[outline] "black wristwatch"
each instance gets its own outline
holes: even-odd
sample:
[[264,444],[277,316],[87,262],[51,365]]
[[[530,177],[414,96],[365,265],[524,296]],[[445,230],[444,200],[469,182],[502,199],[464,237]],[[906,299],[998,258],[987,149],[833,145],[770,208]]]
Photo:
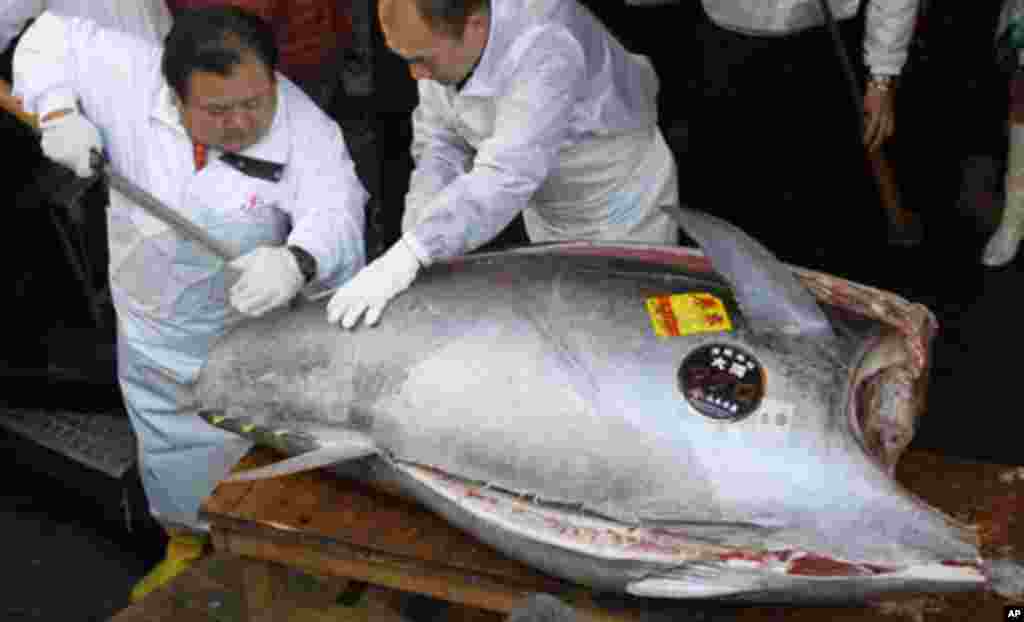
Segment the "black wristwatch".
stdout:
[[289,245],[285,247],[292,253],[295,258],[299,268],[304,278],[305,283],[308,283],[316,277],[317,273],[317,266],[316,259],[310,253],[298,246]]

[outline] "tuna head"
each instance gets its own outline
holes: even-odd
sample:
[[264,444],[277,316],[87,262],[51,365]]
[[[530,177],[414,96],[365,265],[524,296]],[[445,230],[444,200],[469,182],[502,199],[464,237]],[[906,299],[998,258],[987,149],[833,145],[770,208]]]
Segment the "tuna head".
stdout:
[[[735,292],[737,300],[752,330],[758,334],[801,336],[816,341],[832,342],[836,336],[831,323],[805,286],[763,246],[729,223],[706,214],[686,209],[666,208],[689,235],[699,242],[717,272],[723,275]],[[865,451],[893,476],[899,457],[909,444],[914,434],[917,417],[923,412],[926,376],[921,369],[915,369],[905,336],[894,329],[879,328],[878,333],[865,339],[852,374],[851,391],[846,397],[850,414],[850,428]]]

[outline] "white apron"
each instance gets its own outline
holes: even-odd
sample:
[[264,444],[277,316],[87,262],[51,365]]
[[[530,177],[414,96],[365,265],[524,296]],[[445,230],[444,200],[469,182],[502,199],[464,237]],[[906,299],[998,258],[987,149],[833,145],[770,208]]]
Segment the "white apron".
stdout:
[[542,184],[523,214],[526,230],[532,242],[580,239],[678,244],[678,228],[674,220],[659,207],[678,205],[678,180],[673,156],[659,128],[647,128],[626,136],[591,138],[561,153],[557,167],[549,177],[554,182]]
[[[138,441],[140,472],[152,514],[161,522],[199,529],[207,527],[197,518],[200,504],[252,444],[204,423],[196,414],[191,389],[216,339],[245,317],[230,307],[223,262],[194,243],[181,237],[113,190],[108,218],[109,229],[111,290],[118,317],[118,367],[120,384]],[[244,253],[260,245],[284,244],[288,230],[287,215],[268,204],[249,210],[226,210],[192,202],[187,216],[217,238]],[[209,197],[210,205],[234,205],[257,192],[264,197],[274,197],[273,183],[250,178],[237,171],[209,170],[227,165],[211,162],[191,184],[195,195]],[[224,184],[226,174],[233,183]]]

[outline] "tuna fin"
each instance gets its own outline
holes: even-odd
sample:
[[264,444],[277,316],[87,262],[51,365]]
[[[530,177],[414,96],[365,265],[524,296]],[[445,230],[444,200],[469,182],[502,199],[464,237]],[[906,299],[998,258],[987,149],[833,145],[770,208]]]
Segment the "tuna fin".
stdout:
[[630,583],[626,588],[627,593],[635,596],[655,598],[714,598],[734,595],[750,591],[750,590],[723,585],[713,585],[704,583],[665,579],[652,578]]
[[341,427],[312,426],[302,431],[270,426],[251,417],[234,415],[222,410],[201,409],[197,415],[212,426],[238,435],[260,445],[266,445],[293,456],[270,465],[237,473],[223,480],[229,482],[241,482],[282,476],[323,467],[376,454],[378,450],[372,439],[362,433]]
[[672,206],[662,208],[676,220],[682,229],[698,243],[716,271],[724,277],[731,287],[752,331],[759,334],[774,332],[814,338],[834,337],[832,327],[809,291],[800,283],[792,272],[761,244],[730,223],[694,209]]
[[364,443],[358,442],[349,442],[327,446],[317,450],[305,453],[265,466],[238,472],[225,479],[228,483],[242,482],[286,476],[292,474],[328,466],[341,462],[352,460],[376,454],[378,449],[369,441]]
[[755,578],[717,565],[697,562],[682,565],[663,574],[654,575],[628,584],[625,591],[636,596],[662,598],[713,598],[729,596],[757,591],[759,586]]

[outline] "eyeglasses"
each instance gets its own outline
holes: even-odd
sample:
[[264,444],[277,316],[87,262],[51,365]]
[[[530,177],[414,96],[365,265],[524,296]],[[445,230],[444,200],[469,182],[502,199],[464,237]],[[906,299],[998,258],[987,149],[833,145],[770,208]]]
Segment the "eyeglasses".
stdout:
[[203,105],[197,104],[195,107],[211,117],[223,117],[235,111],[256,112],[268,106],[272,102],[273,89],[243,100],[229,104],[219,103]]

